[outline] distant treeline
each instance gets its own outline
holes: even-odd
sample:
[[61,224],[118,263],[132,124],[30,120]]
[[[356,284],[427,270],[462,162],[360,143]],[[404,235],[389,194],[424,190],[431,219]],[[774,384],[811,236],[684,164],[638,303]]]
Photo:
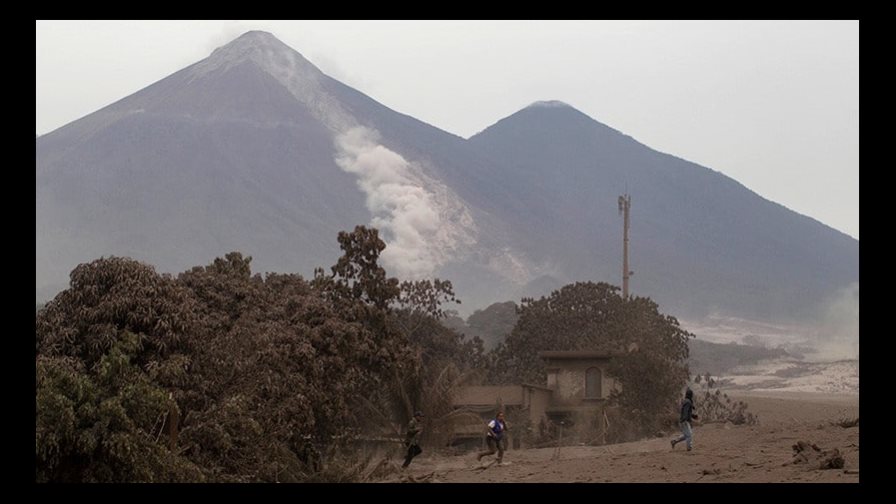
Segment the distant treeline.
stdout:
[[456,312],[452,311],[442,320],[442,324],[469,337],[479,337],[483,342],[486,349],[493,349],[503,342],[513,329],[519,319],[518,308],[517,304],[512,301],[491,304],[483,310],[477,310],[464,321]]

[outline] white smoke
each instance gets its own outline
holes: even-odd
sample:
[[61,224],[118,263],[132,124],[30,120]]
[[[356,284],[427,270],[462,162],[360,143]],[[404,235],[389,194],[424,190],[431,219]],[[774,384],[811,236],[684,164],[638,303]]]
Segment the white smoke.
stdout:
[[518,257],[510,247],[505,247],[490,257],[489,256],[487,265],[490,270],[510,280],[518,285],[523,285],[535,278],[533,272],[524,260]]
[[323,73],[299,54],[268,33],[253,31],[215,50],[209,58],[192,67],[191,74],[194,79],[215,71],[220,72],[247,59],[252,61],[278,81],[319,120],[335,134],[336,162],[344,171],[357,175],[359,188],[366,194],[366,205],[373,216],[371,225],[379,229],[387,247],[381,256],[383,264],[391,273],[406,279],[430,278],[438,267],[453,259],[460,259],[476,241],[478,231],[470,210],[458,196],[442,182],[427,175],[423,161],[412,163],[379,143],[378,132],[358,125],[357,119],[343,107],[340,101],[326,90]]
[[837,292],[824,307],[821,323],[818,332],[816,348],[817,352],[811,356],[815,359],[822,360],[857,359],[859,354],[859,283],[856,282]]
[[472,243],[473,224],[467,208],[442,187],[427,178],[420,168],[411,164],[400,155],[379,144],[377,132],[363,127],[354,127],[336,137],[337,154],[335,161],[344,171],[358,175],[358,186],[366,195],[366,206],[373,215],[371,225],[379,229],[387,246],[381,257],[384,265],[390,272],[404,279],[416,279],[428,277],[456,251],[459,245]]

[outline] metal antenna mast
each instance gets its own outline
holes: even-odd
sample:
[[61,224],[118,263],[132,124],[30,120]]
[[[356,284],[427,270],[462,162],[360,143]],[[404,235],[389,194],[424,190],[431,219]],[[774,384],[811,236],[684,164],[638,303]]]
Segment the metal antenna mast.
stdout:
[[631,196],[626,194],[618,197],[618,201],[619,211],[620,215],[624,215],[624,235],[623,258],[623,299],[628,299],[629,295],[629,278],[634,272],[629,270],[628,255],[628,249],[629,239],[628,235],[630,218],[629,213],[631,205]]

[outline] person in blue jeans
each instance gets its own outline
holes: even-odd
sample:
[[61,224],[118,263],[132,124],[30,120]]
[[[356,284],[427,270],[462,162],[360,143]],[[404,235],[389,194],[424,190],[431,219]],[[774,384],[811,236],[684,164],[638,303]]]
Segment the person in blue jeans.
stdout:
[[506,449],[506,440],[505,436],[506,430],[506,425],[503,411],[499,411],[494,419],[487,424],[488,428],[486,439],[488,447],[487,451],[482,452],[477,455],[477,460],[481,461],[482,457],[493,454],[497,451],[498,455],[496,460],[499,465],[502,461],[504,452]]
[[691,424],[691,419],[696,419],[699,417],[695,412],[695,407],[693,401],[693,392],[689,387],[685,393],[685,397],[681,404],[680,416],[679,418],[682,436],[677,439],[671,440],[671,445],[673,449],[678,442],[686,441],[687,451],[692,451],[692,442],[693,436]]

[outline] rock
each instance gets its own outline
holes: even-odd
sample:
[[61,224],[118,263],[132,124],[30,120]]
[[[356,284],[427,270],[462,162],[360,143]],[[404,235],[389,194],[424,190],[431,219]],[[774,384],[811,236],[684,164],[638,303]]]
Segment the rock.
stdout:
[[810,443],[805,441],[799,441],[791,447],[794,449],[793,460],[789,463],[796,464],[806,463],[821,469],[830,469],[843,468],[844,464],[844,460],[838,448],[830,450],[823,450],[814,443]]
[[819,464],[819,469],[839,469],[844,467],[845,462],[842,456],[837,448],[835,448],[829,452],[826,451]]

